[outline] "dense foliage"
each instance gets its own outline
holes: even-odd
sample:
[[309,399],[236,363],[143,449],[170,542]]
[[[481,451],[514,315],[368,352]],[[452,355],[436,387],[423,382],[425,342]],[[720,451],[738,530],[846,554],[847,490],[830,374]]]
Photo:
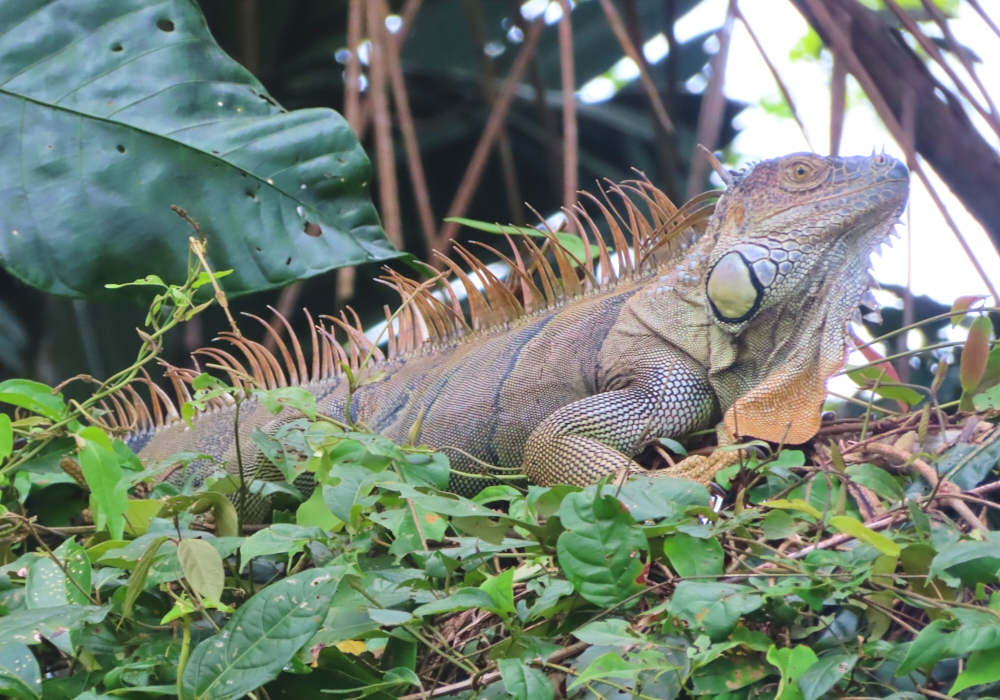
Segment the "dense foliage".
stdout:
[[[291,405],[304,415],[271,437],[257,430],[251,437],[286,476],[286,484],[243,480],[219,472],[199,490],[163,482],[165,472],[198,456],[186,453],[145,469],[121,440],[101,430],[101,403],[154,357],[162,334],[197,310],[192,295],[214,277],[195,260],[186,286],[163,286],[149,317],[144,349],[134,366],[100,386],[90,402],[69,404],[46,386],[20,379],[0,383],[0,400],[17,407],[14,421],[0,415],[0,445],[5,479],[0,604],[0,690],[19,699],[176,696],[186,698],[367,696],[450,697],[773,697],[971,695],[1000,684],[1000,547],[993,501],[1000,432],[978,416],[947,418],[929,409],[888,419],[830,422],[809,450],[761,451],[718,477],[734,496],[717,512],[705,487],[685,480],[638,477],[621,484],[542,488],[520,482],[488,487],[472,500],[447,494],[448,457],[416,445],[395,445],[340,416],[319,415],[312,395],[300,389],[234,390],[206,373],[181,413],[188,419],[224,395],[230,403],[263,402],[276,412]],[[962,371],[974,403],[992,403],[987,337],[974,326]],[[246,498],[272,495],[276,508],[271,526],[242,525]],[[315,475],[316,490],[302,495],[291,483],[307,470]],[[364,369],[349,376],[356,385],[378,377]]]

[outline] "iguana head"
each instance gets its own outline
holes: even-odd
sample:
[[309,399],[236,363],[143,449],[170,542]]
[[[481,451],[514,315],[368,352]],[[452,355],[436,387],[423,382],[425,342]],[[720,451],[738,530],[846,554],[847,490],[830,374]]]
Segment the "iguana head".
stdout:
[[863,301],[868,302],[870,256],[887,237],[905,206],[908,194],[908,170],[902,163],[884,154],[842,158],[800,153],[762,162],[744,172],[732,174],[730,185],[719,201],[709,233],[716,241],[708,260],[705,287],[709,315],[717,326],[736,337],[737,361],[719,377],[726,425],[731,433],[793,443],[807,441],[818,428],[826,380],[845,364],[847,347],[847,326]]

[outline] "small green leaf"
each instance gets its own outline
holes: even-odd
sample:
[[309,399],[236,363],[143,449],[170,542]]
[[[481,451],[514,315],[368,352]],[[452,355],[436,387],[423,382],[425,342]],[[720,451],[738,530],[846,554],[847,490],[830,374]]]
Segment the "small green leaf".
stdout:
[[107,528],[113,539],[121,539],[124,531],[125,521],[124,514],[128,508],[127,485],[122,479],[123,475],[116,454],[93,440],[88,439],[79,454],[79,461],[85,479],[91,490],[91,500],[95,526],[98,532]]
[[973,652],[967,660],[965,668],[957,677],[948,695],[953,696],[959,692],[970,687],[997,682],[1000,678],[1000,646],[989,650]]
[[661,437],[656,440],[668,449],[677,454],[686,456],[688,453],[685,447],[675,440],[665,437]]
[[551,700],[555,697],[553,685],[543,672],[528,665],[518,659],[501,659],[498,664],[504,688],[508,694],[516,700]]
[[773,646],[768,651],[766,657],[768,662],[777,667],[781,675],[781,679],[776,695],[776,700],[798,700],[803,697],[797,682],[800,676],[817,661],[816,655],[808,646],[798,645],[793,648],[778,648]]
[[53,421],[59,421],[67,416],[67,408],[64,402],[62,394],[53,395],[51,387],[41,383],[24,379],[11,379],[0,383],[0,402],[6,403],[21,407],[48,418]]
[[122,608],[122,619],[127,618],[140,594],[145,587],[149,571],[156,560],[156,555],[161,545],[170,539],[165,536],[161,536],[150,542],[141,556],[129,579]]
[[476,608],[493,611],[495,604],[493,597],[486,591],[476,588],[463,588],[446,597],[417,607],[413,612],[416,617]]
[[768,512],[763,519],[762,525],[765,538],[769,540],[781,540],[787,538],[795,532],[795,523],[791,516],[782,510],[775,509]]
[[719,575],[723,574],[724,554],[721,544],[715,538],[700,539],[683,532],[677,532],[667,536],[663,540],[663,550],[677,574],[682,577]]
[[240,548],[242,559],[247,562],[258,556],[273,554],[289,554],[300,551],[309,540],[325,538],[325,533],[318,528],[301,526],[289,524],[275,524],[255,533],[244,542]]
[[830,525],[841,532],[873,546],[884,554],[894,557],[898,557],[901,551],[900,546],[888,538],[872,530],[859,521],[849,516],[835,516],[830,518]]
[[846,675],[852,671],[858,660],[857,655],[845,654],[826,657],[818,660],[805,671],[798,679],[797,685],[805,700],[817,700],[825,695],[829,691]]
[[177,553],[185,578],[194,590],[204,598],[216,603],[220,602],[224,586],[225,574],[222,559],[217,550],[210,544],[202,539],[186,538],[178,542]]
[[950,638],[958,623],[948,620],[935,620],[923,628],[908,648],[906,656],[895,672],[895,677],[900,677],[919,669],[929,669],[940,660],[948,655]]
[[240,697],[274,679],[304,644],[317,632],[326,616],[339,581],[329,569],[312,569],[289,577],[265,588],[240,607],[221,632],[202,641],[191,653],[182,681],[184,697],[190,700],[226,700]]
[[[461,217],[447,217],[444,221],[457,223],[484,232],[496,234],[521,235],[542,238],[549,238],[547,233],[532,227],[493,224]],[[572,234],[557,232],[555,236],[559,243],[564,248],[574,257],[581,262],[586,260],[586,249],[580,237]],[[591,257],[596,258],[599,254],[599,248],[591,245]]]
[[0,461],[7,458],[13,452],[13,432],[10,417],[6,414],[0,414]]
[[603,606],[613,605],[642,590],[645,585],[637,582],[644,565],[638,554],[648,548],[646,537],[627,510],[616,498],[610,495],[597,495],[593,488],[585,491],[567,494],[560,505],[559,516],[565,531],[560,534],[557,543],[558,562],[566,577],[583,597],[596,605]]
[[816,508],[800,499],[794,499],[790,500],[782,499],[777,499],[766,501],[761,504],[763,507],[780,509],[785,510],[792,510],[804,512],[818,520],[822,519],[822,513]]
[[488,593],[494,601],[494,607],[498,612],[512,614],[516,612],[514,604],[512,587],[514,574],[515,572],[514,568],[508,568],[499,575],[490,577],[480,585],[480,589]]
[[846,471],[854,482],[869,489],[890,501],[901,501],[905,498],[904,492],[897,479],[886,471],[870,464],[855,464],[847,467]]
[[757,610],[763,603],[762,596],[749,587],[744,585],[701,581],[682,581],[675,590],[669,604],[671,614],[688,623],[692,628],[704,630],[713,641],[723,640],[733,631],[743,614]]
[[0,644],[0,692],[10,697],[22,700],[38,700],[41,696],[42,690],[40,668],[30,649],[23,644],[15,643]]
[[638,633],[625,620],[617,618],[601,620],[590,623],[573,632],[574,636],[583,641],[593,645],[610,646],[628,646],[647,641],[646,636]]

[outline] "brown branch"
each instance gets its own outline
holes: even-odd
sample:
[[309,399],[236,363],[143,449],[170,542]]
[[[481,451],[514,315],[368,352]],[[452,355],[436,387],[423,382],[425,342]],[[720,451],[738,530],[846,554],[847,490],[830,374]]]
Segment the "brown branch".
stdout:
[[[795,120],[810,150],[815,150],[802,121],[791,93],[764,49],[756,34],[737,5],[734,4],[735,15],[742,23],[762,59],[765,63],[790,109]],[[830,153],[835,154],[832,148]]]
[[563,99],[563,208],[567,211],[573,211],[577,201],[578,177],[578,127],[576,115],[575,78],[573,55],[572,13],[568,0],[559,0],[564,14],[559,23],[559,41],[562,95]]
[[640,48],[635,45],[627,32],[623,22],[611,0],[600,0],[603,11],[610,26],[626,55],[635,62],[640,72],[640,81],[646,93],[656,117],[665,132],[672,135],[676,133],[676,128],[668,114],[658,90],[650,74],[644,57],[640,53]]
[[[448,212],[448,217],[461,217],[466,213],[480,181],[494,143],[508,112],[519,85],[534,55],[544,24],[543,19],[536,19],[528,28],[523,45],[508,75],[507,79],[493,108]],[[459,225],[453,222],[445,222],[434,246],[439,251],[446,254],[454,237],[458,231]]]
[[955,510],[973,529],[982,530],[987,529],[967,505],[959,499],[950,496],[961,494],[961,489],[946,479],[941,479],[935,469],[924,461],[918,458],[914,458],[912,454],[896,446],[879,443],[873,443],[866,446],[866,451],[876,454],[889,457],[907,464],[920,474],[931,486],[933,490],[942,493],[945,504]]
[[[428,248],[433,244],[436,228],[435,221],[415,128],[408,99],[399,53],[400,41],[385,41],[385,56],[392,87],[397,119],[403,138],[411,182],[418,211],[418,216],[424,236],[425,242]],[[385,0],[380,0],[382,11],[388,14],[388,6]]]
[[353,130],[358,134],[360,127],[360,86],[361,66],[358,54],[363,28],[363,0],[350,0],[348,12],[348,55],[345,73],[344,117]]
[[[1000,125],[995,114],[983,107],[968,89],[946,60],[937,46],[921,29],[913,17],[899,6],[895,0],[885,0],[885,3],[910,34],[927,53],[945,72],[962,95],[980,114],[990,125],[995,132],[1000,134]],[[963,60],[966,69],[976,82],[981,92],[990,105],[994,109],[988,94],[978,82],[977,77],[969,65]],[[950,33],[947,28],[947,22],[939,23],[946,38]],[[961,47],[956,45],[952,47],[956,55],[961,57],[963,53]]]
[[369,60],[371,78],[370,91],[373,108],[374,132],[378,167],[379,195],[383,225],[388,238],[398,249],[403,250],[402,226],[399,205],[391,122],[387,96],[385,46],[388,34],[385,28],[385,17],[378,2],[366,2],[368,30],[370,43]]
[[[725,97],[723,91],[726,65],[734,21],[735,11],[735,1],[730,0],[729,8],[724,26],[717,32],[719,49],[711,61],[711,75],[703,94],[697,130],[696,142],[710,151],[716,147],[722,127],[722,120],[725,108]],[[687,200],[702,192],[711,165],[705,153],[696,148],[691,161],[688,181]]]

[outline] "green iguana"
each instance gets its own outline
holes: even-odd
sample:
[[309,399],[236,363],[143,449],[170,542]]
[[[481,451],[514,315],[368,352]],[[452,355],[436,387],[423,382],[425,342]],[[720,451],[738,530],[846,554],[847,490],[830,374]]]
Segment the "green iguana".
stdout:
[[[844,366],[850,338],[847,324],[858,317],[860,305],[875,309],[868,258],[893,229],[908,197],[908,169],[886,155],[841,158],[794,153],[735,172],[717,167],[727,185],[713,210],[705,194],[678,210],[647,181],[630,181],[609,189],[624,203],[617,208],[591,197],[611,228],[616,250],[608,251],[593,221],[582,207],[568,215],[578,232],[590,229],[581,281],[568,252],[549,235],[554,267],[528,237],[526,259],[513,244],[513,259],[490,248],[511,266],[513,284],[504,284],[462,246],[455,249],[482,280],[482,294],[456,263],[442,261],[466,286],[471,310],[467,321],[455,296],[442,302],[423,285],[392,272],[386,279],[406,300],[385,355],[374,348],[376,378],[352,393],[350,418],[400,443],[418,424],[417,442],[447,451],[455,471],[483,473],[482,462],[525,474],[533,484],[589,484],[617,471],[638,469],[632,458],[654,438],[679,436],[717,424],[722,440],[749,437],[788,444],[804,443],[818,430],[826,380]],[[243,360],[216,346],[195,353],[226,369],[235,384],[298,385],[315,395],[320,413],[343,419],[349,387],[339,363],[359,364],[359,357],[372,349],[357,323],[331,319],[348,333],[346,351],[322,324],[313,331],[311,365],[292,334],[292,353],[274,333],[286,367],[257,343],[227,335]],[[138,402],[132,405],[140,424],[127,440],[144,461],[161,460],[182,450],[208,454],[236,471],[234,408],[220,403],[197,416],[189,429],[162,390],[153,390],[152,410]],[[256,426],[270,433],[300,415],[288,407],[276,416],[252,400],[241,407],[239,437],[243,466],[270,480],[282,479],[249,437]],[[731,451],[686,458],[665,473],[705,481],[737,455]],[[449,488],[457,493],[472,494],[490,482],[454,474]],[[168,371],[182,399],[198,370],[173,368]],[[217,468],[204,459],[191,466],[200,481]],[[591,245],[599,249],[598,268],[589,263]],[[632,235],[632,253],[622,228]],[[647,217],[635,203],[644,201]]]

